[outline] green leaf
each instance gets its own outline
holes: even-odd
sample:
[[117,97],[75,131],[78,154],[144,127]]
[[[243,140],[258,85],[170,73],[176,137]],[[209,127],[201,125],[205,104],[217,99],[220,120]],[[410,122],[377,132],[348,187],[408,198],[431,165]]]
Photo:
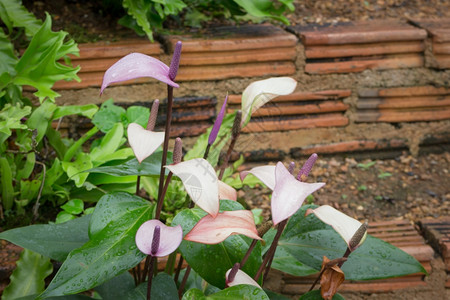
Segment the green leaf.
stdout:
[[139,207],[129,210],[119,219],[109,222],[107,226],[101,231],[91,236],[90,240],[80,248],[74,250],[70,253],[53,280],[45,291],[37,299],[43,299],[50,296],[56,296],[66,294],[73,294],[88,290],[105,282],[138,264],[146,256],[140,252],[135,243],[135,234],[142,223],[150,219],[151,215],[152,207],[148,202]]
[[198,289],[191,289],[183,295],[182,300],[221,300],[230,299],[253,300],[269,300],[269,298],[265,292],[261,289],[257,287],[250,285],[237,285],[225,289],[216,293],[212,294],[208,296],[204,296],[203,292]]
[[28,47],[20,59],[16,67],[17,74],[13,81],[17,85],[30,85],[37,89],[37,92],[33,94],[38,97],[41,103],[48,97],[52,102],[60,95],[51,89],[55,82],[61,80],[69,80],[74,79],[78,81],[80,80],[76,74],[81,67],[74,68],[58,63],[60,59],[69,54],[78,55],[79,50],[73,40],[64,41],[66,37],[67,33],[62,31],[56,32],[51,31],[51,17],[47,14],[45,22],[34,35]]
[[151,3],[143,0],[124,0],[122,3],[123,7],[126,9],[128,14],[133,17],[136,22],[146,34],[150,41],[153,42],[153,36],[150,23],[148,17],[147,19],[147,14],[151,7]]
[[[203,278],[209,283],[220,288],[225,288],[225,274],[236,262],[240,262],[247,251],[252,239],[239,235],[232,235],[223,242],[215,245],[207,245],[183,240],[179,249],[183,256],[191,267]],[[202,217],[206,215],[204,211],[198,208],[184,210],[177,214],[172,223],[173,226],[178,225],[182,225],[184,235],[186,235]],[[260,243],[258,243],[247,262],[243,268],[244,271],[251,276],[255,275],[261,262],[261,252]],[[220,205],[221,211],[228,210],[240,210],[244,209],[239,203],[227,200],[221,200]]]
[[27,116],[31,113],[31,107],[27,106],[22,108],[18,103],[14,107],[10,104],[6,104],[4,108],[0,112],[0,132],[5,134],[4,138],[0,139],[0,143],[3,143],[12,133],[11,129],[26,129],[27,127],[26,125],[21,123],[21,119]]
[[38,31],[41,26],[42,22],[39,20],[22,5],[21,1],[7,0],[2,0],[0,3],[0,9],[2,12],[1,17],[5,24],[12,24],[7,27],[11,31],[11,26],[17,27],[21,27],[25,28],[26,36],[32,37]]
[[89,174],[83,171],[88,170],[93,167],[90,157],[90,155],[86,153],[80,152],[77,156],[75,161],[73,162],[62,161],[62,169],[66,172],[68,177],[75,182],[76,187],[81,187],[85,181]]
[[[321,295],[320,290],[315,290],[308,292],[301,296],[299,300],[323,300],[322,296]],[[345,299],[342,295],[338,294],[335,294],[332,299],[333,300],[345,300]]]
[[279,21],[283,22],[285,25],[289,25],[289,21],[286,17],[281,14],[284,10],[283,6],[280,10],[275,8],[272,1],[267,0],[263,1],[259,0],[232,0],[243,8],[251,15],[255,17],[262,18],[270,18]]
[[136,123],[140,125],[145,128],[146,128],[149,118],[150,114],[150,110],[148,108],[141,106],[132,106],[127,109],[126,114],[128,123],[123,125],[126,129],[130,123]]
[[44,279],[52,273],[53,267],[49,259],[37,253],[35,253],[30,250],[24,249],[21,254],[19,259],[16,263],[16,267],[10,277],[10,283],[3,292],[2,299],[6,300],[19,298],[24,296],[31,295],[42,292],[44,290],[45,284]]
[[117,150],[125,141],[124,137],[123,139],[124,129],[122,123],[116,123],[106,134],[101,140],[100,145],[91,150],[90,157],[91,161],[97,166],[107,161],[105,158],[106,157]]
[[[203,291],[207,295],[215,293],[219,291],[220,291],[220,289],[214,286],[209,284],[200,276],[193,270],[191,268],[191,270],[185,284],[185,290],[186,292],[192,289],[198,289]],[[186,269],[182,269],[180,273],[178,280],[179,280],[178,284],[180,285],[185,273]]]
[[46,101],[39,106],[39,107],[35,109],[26,123],[29,128],[37,130],[36,143],[39,143],[42,139],[47,131],[47,129],[50,124],[54,112],[57,107],[55,104],[49,101]]
[[[304,217],[306,209],[314,206],[305,205],[298,212],[291,217],[280,239],[274,261],[274,267],[279,268],[286,272],[291,271],[282,269],[275,262],[286,254],[290,254],[292,257],[284,257],[285,262],[282,266],[288,265],[290,260],[293,265],[296,260],[303,264],[311,269],[320,270],[323,256],[327,256],[331,260],[342,256],[346,250],[347,246],[340,236],[329,226],[319,220],[312,214]],[[420,272],[426,274],[426,272],[422,265],[415,259],[403,251],[390,244],[369,235],[363,245],[361,246],[350,255],[347,261],[342,267],[347,279],[352,280],[367,280],[387,278],[406,275]],[[284,249],[279,252],[278,248]]]
[[265,292],[270,299],[271,300],[289,300],[289,298],[266,289],[264,289]]
[[88,118],[92,118],[96,113],[99,109],[97,105],[93,104],[88,104],[86,105],[82,105],[62,106],[58,106],[53,115],[53,120],[58,119],[65,116],[72,115],[78,115],[83,116]]
[[69,213],[65,211],[60,211],[56,217],[55,223],[58,224],[59,224],[75,219],[76,217],[70,213]]
[[101,106],[99,110],[92,119],[92,123],[103,132],[106,133],[113,128],[116,123],[121,122],[126,114],[125,109],[121,107],[114,104],[112,99],[108,99],[108,100],[104,102]]
[[80,199],[72,199],[62,206],[60,208],[67,212],[75,215],[82,213],[84,209],[84,202]]
[[87,215],[62,224],[45,224],[33,225],[9,230],[0,233],[0,239],[6,240],[19,246],[33,251],[60,262],[64,261],[69,252],[80,247],[89,240],[88,233],[88,226],[91,215]]
[[1,189],[2,203],[3,209],[7,210],[11,209],[13,205],[14,193],[13,180],[12,173],[10,165],[8,161],[5,157],[0,157],[0,169]]
[[95,289],[102,298],[103,299],[130,299],[126,298],[126,294],[131,291],[135,289],[135,285],[134,280],[129,272],[125,272],[113,278],[99,286],[95,288]]
[[28,200],[28,202],[37,197],[38,192],[41,185],[41,181],[39,180],[22,180],[20,183],[20,199],[24,200]]
[[89,225],[89,235],[92,239],[96,234],[100,232],[111,222],[117,221],[125,216],[131,211],[141,209],[148,206],[149,202],[137,196],[122,192],[117,192],[115,193],[107,194],[102,197],[97,204]]
[[[14,49],[13,45],[0,27],[0,77],[1,81],[0,86],[0,92],[4,88],[15,75],[16,73],[15,66],[18,60],[14,53]],[[1,15],[0,13],[0,19],[4,20]],[[0,11],[2,5],[0,1]]]
[[64,156],[63,161],[69,162],[68,161],[72,160],[73,156],[79,151],[82,145],[99,131],[98,127],[93,127],[71,146],[69,148],[66,152]]
[[[159,273],[156,277],[152,279],[151,299],[178,299],[178,291],[174,281],[172,277],[165,273]],[[141,284],[133,290],[128,293],[123,299],[142,300],[146,300],[147,288],[147,282]]]
[[[161,163],[162,155],[162,151],[158,151],[153,154],[140,163],[135,158],[128,161],[123,164],[111,166],[103,166],[86,170],[86,172],[93,173],[102,173],[114,176],[128,176],[132,175],[147,176],[159,176],[160,174]],[[167,164],[172,164],[172,153],[168,152]],[[168,174],[168,171],[165,172]]]
[[47,129],[46,136],[50,144],[56,152],[57,154],[59,159],[63,159],[64,156],[67,151],[67,147],[65,143],[62,140],[60,132],[57,131],[50,126]]

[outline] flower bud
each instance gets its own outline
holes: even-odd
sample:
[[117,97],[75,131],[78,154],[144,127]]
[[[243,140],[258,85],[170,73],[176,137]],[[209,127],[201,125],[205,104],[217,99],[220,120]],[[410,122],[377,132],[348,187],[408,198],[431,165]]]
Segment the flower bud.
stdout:
[[315,153],[313,153],[304,164],[300,170],[297,176],[297,180],[304,182],[309,174],[318,157],[319,156]]
[[172,81],[176,78],[179,66],[180,59],[181,53],[182,45],[181,41],[178,41],[175,46],[175,47],[169,70],[169,77]]
[[182,142],[181,138],[177,137],[175,141],[174,149],[173,154],[173,163],[176,164],[181,162],[182,158]]
[[240,110],[237,110],[232,129],[232,135],[233,137],[237,137],[240,133],[241,129],[241,125],[242,113]]
[[157,99],[153,102],[152,107],[150,113],[150,114],[146,129],[150,131],[153,131],[156,124],[157,117],[158,113],[159,105],[160,103],[158,99]]

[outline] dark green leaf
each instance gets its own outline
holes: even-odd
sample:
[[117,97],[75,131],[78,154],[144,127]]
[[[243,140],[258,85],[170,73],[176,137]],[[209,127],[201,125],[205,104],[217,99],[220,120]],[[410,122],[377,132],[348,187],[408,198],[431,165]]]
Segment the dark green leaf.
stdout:
[[3,209],[7,210],[12,208],[13,204],[14,194],[13,180],[12,173],[10,165],[8,161],[5,157],[0,157],[0,169],[1,189],[2,203]]
[[[301,296],[299,300],[323,300],[322,296],[321,295],[320,290],[315,290],[308,292]],[[345,300],[345,298],[339,294],[335,294],[332,299],[333,300]]]
[[[203,278],[209,283],[220,288],[225,288],[225,274],[236,262],[240,262],[247,251],[252,239],[240,235],[232,235],[223,242],[215,245],[206,245],[198,243],[186,241],[182,242],[179,249],[191,267]],[[202,217],[206,215],[204,211],[198,208],[182,210],[173,220],[172,225],[181,225],[185,236]],[[259,242],[242,270],[251,276],[255,275],[261,262],[261,250]],[[243,208],[239,203],[227,200],[220,200],[221,210],[242,210]]]
[[140,206],[130,210],[119,219],[109,222],[107,226],[101,231],[92,236],[90,240],[80,248],[74,250],[70,253],[58,272],[44,293],[41,294],[38,299],[43,299],[50,296],[57,296],[65,294],[74,294],[88,290],[105,282],[133,267],[137,265],[145,256],[137,247],[135,243],[135,235],[141,224],[150,219],[151,215],[152,207],[148,202]]
[[88,215],[62,224],[46,224],[34,225],[13,229],[0,233],[0,239],[4,239],[19,246],[41,254],[50,258],[61,262],[65,260],[70,251],[80,247],[89,240],[88,233],[88,229],[89,221],[91,216]]
[[125,296],[127,293],[135,289],[135,284],[133,278],[129,272],[124,272],[99,286],[94,289],[97,291],[103,299],[107,300],[108,299],[127,299]]
[[236,299],[247,300],[269,300],[269,298],[265,292],[261,288],[250,285],[236,285],[211,295],[205,297],[208,300]]
[[9,0],[1,0],[0,5],[1,17],[3,22],[8,25],[10,32],[11,30],[11,26],[17,27],[21,27],[25,28],[26,36],[32,37],[38,31],[41,26],[42,22],[36,18],[33,14],[28,11],[26,7],[21,4],[21,1]]
[[107,194],[102,197],[97,204],[89,225],[89,235],[91,238],[101,231],[111,222],[116,221],[122,218],[126,215],[131,211],[135,210],[139,210],[149,205],[149,202],[137,196],[133,195],[123,192],[117,192],[115,193]]
[[[162,155],[162,151],[158,151],[153,154],[140,163],[134,158],[121,165],[109,166],[103,166],[87,170],[85,172],[94,173],[103,173],[115,176],[127,176],[131,175],[150,176],[159,176],[160,174],[161,163]],[[172,164],[172,153],[168,153],[167,164]],[[166,169],[166,175],[168,172]]]
[[264,289],[265,292],[270,299],[271,300],[289,300],[289,298],[266,289]]
[[16,267],[10,277],[10,283],[3,292],[2,298],[3,300],[16,299],[25,296],[31,295],[42,292],[44,289],[45,284],[44,279],[52,273],[53,267],[49,259],[37,253],[35,253],[30,250],[24,249],[20,256],[20,258],[16,263]]
[[[178,291],[173,278],[166,273],[159,273],[152,281],[151,295],[151,299],[178,299]],[[133,290],[126,294],[123,299],[136,300],[146,300],[147,288],[147,282],[144,282],[137,287]]]

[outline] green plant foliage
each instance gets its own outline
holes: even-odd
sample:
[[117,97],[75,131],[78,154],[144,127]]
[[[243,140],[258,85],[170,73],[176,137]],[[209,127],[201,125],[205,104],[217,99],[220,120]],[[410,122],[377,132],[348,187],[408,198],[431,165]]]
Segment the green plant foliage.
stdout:
[[[100,215],[104,218],[110,220],[102,230],[91,235],[91,239],[81,247],[72,251],[62,265],[60,270],[45,291],[37,299],[43,299],[50,296],[56,296],[66,294],[75,294],[90,289],[103,283],[131,268],[138,264],[146,256],[136,248],[135,239],[135,234],[140,225],[151,218],[152,206],[149,202],[142,199],[136,200],[137,205],[131,209],[127,208],[125,213],[118,219],[114,219],[115,213],[107,211],[102,215],[95,210],[91,222],[96,222],[96,218]],[[114,201],[118,201],[131,199],[132,195],[122,194],[123,198],[116,197]]]
[[[279,241],[278,246],[273,265],[279,267],[278,262],[280,258],[286,260],[282,267],[286,267],[290,260],[293,265],[297,261],[309,267],[308,271],[314,268],[317,272],[321,269],[323,255],[331,259],[342,257],[347,247],[344,241],[330,226],[323,223],[313,215],[304,217],[306,209],[313,206],[303,206],[298,212],[291,217]],[[414,258],[403,251],[390,244],[369,235],[363,245],[354,251],[349,257],[347,261],[341,268],[345,272],[346,279],[353,280],[368,280],[394,277],[414,273],[427,273],[422,265]],[[264,237],[268,242],[274,234],[273,231]],[[304,276],[311,273],[302,274],[297,272],[291,275]],[[290,272],[289,268],[281,270],[285,272]],[[286,257],[287,253],[291,257]]]
[[91,215],[87,215],[67,222],[62,224],[40,224],[17,228],[6,231],[0,233],[0,239],[6,240],[19,246],[33,251],[60,262],[64,261],[69,253],[73,250],[80,247],[89,240],[88,233],[88,228]]
[[9,32],[11,33],[13,27],[23,27],[27,36],[31,37],[36,34],[39,30],[42,24],[43,23],[39,20],[22,5],[21,6],[21,1],[11,0],[0,0],[0,17],[1,19],[8,29]]
[[[308,292],[301,296],[299,300],[323,300],[322,296],[321,295],[320,290],[315,290]],[[345,299],[342,295],[338,294],[335,294],[332,299],[333,300],[345,300]]]
[[17,76],[13,79],[13,83],[17,85],[29,85],[35,87],[38,91],[34,94],[42,102],[47,98],[52,101],[60,95],[51,89],[51,88],[56,81],[63,80],[69,80],[73,79],[80,81],[76,74],[81,67],[73,68],[62,64],[56,61],[69,54],[78,55],[78,48],[73,40],[64,42],[67,33],[61,31],[57,32],[51,31],[51,17],[47,15],[45,22],[33,37],[28,47],[20,59],[16,66]]
[[182,300],[210,300],[231,299],[254,300],[268,300],[270,299],[265,292],[261,289],[257,287],[250,285],[236,285],[238,286],[233,286],[208,296],[205,296],[201,290],[195,288],[187,291],[183,296]]
[[15,299],[25,296],[31,295],[42,292],[44,289],[45,284],[44,279],[52,273],[53,268],[49,258],[44,257],[41,255],[30,250],[24,249],[20,256],[19,260],[16,263],[16,267],[10,277],[10,283],[3,292],[2,299],[6,300]]
[[126,298],[126,294],[135,289],[135,284],[133,278],[129,272],[125,272],[96,287],[95,290],[103,299],[130,299],[130,298]]
[[[215,245],[207,245],[186,241],[182,241],[179,249],[183,256],[192,268],[194,270],[209,283],[220,288],[225,288],[225,272],[232,268],[235,262],[241,261],[251,243],[251,239],[240,235],[232,235],[223,242]],[[183,229],[183,234],[186,235],[201,218],[207,214],[204,211],[197,208],[183,210],[177,214],[172,222],[172,226],[181,225]],[[251,276],[255,275],[261,262],[260,247],[259,243],[255,248],[242,270]],[[239,203],[228,200],[222,200],[220,204],[221,211],[238,210],[244,209]]]
[[[174,281],[171,276],[165,273],[160,273],[152,280],[151,299],[178,299],[178,291]],[[147,288],[147,282],[141,284],[134,289],[126,294],[124,299],[142,300],[146,300]]]

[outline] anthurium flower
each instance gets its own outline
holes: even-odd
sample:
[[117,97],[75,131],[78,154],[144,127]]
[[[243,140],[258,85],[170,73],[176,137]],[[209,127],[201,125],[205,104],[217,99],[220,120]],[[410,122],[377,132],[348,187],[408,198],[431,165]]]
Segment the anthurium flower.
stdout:
[[172,173],[181,179],[186,190],[194,203],[214,217],[219,213],[219,185],[217,176],[215,170],[208,161],[202,158],[197,158],[182,162],[175,165],[170,165],[166,166]]
[[241,124],[246,124],[250,120],[252,112],[254,112],[266,103],[277,96],[290,94],[294,91],[297,84],[296,80],[289,77],[276,77],[267,79],[254,82],[249,85],[244,91],[242,95],[242,119]]
[[325,185],[325,183],[307,183],[298,181],[286,168],[281,162],[278,162],[275,169],[275,185],[272,196],[271,203],[272,220],[275,225],[288,218],[296,212],[301,206],[306,198],[306,197]]
[[344,240],[347,244],[350,251],[353,251],[363,243],[367,235],[367,224],[359,222],[359,221],[343,213],[328,205],[324,205],[315,209],[307,211],[307,215],[313,213],[323,222],[333,227],[333,228]]
[[262,240],[258,235],[255,225],[252,212],[247,210],[238,210],[236,211],[224,211],[223,213],[219,213],[215,218],[210,215],[207,215],[200,220],[184,238],[186,240],[204,244],[217,244],[223,241],[231,235],[238,234],[242,234],[254,239]]
[[181,225],[174,227],[167,226],[158,220],[150,220],[143,223],[138,230],[135,238],[136,244],[140,251],[148,255],[159,257],[167,256],[168,255],[176,250],[182,241],[183,234]]
[[225,113],[226,106],[228,97],[228,94],[225,99],[221,109],[217,117],[209,136],[208,140],[208,144],[211,145],[213,144],[216,139],[222,123]]
[[147,130],[140,125],[136,123],[130,123],[127,129],[128,141],[137,159],[140,163],[149,156],[163,143],[165,134],[162,132],[156,132]]
[[224,182],[219,180],[218,182],[219,192],[219,199],[221,200],[225,199],[228,200],[236,201],[237,199],[237,193],[235,189],[229,185]]
[[239,263],[236,263],[233,267],[226,272],[226,286],[229,287],[241,284],[246,284],[255,286],[261,289],[262,289],[260,285],[247,274],[238,267],[240,267]]
[[157,59],[140,53],[131,53],[122,58],[114,64],[105,72],[101,88],[101,94],[109,84],[145,77],[151,77],[163,82],[173,87],[178,88],[178,84],[172,81],[169,77],[169,67],[165,64]]

